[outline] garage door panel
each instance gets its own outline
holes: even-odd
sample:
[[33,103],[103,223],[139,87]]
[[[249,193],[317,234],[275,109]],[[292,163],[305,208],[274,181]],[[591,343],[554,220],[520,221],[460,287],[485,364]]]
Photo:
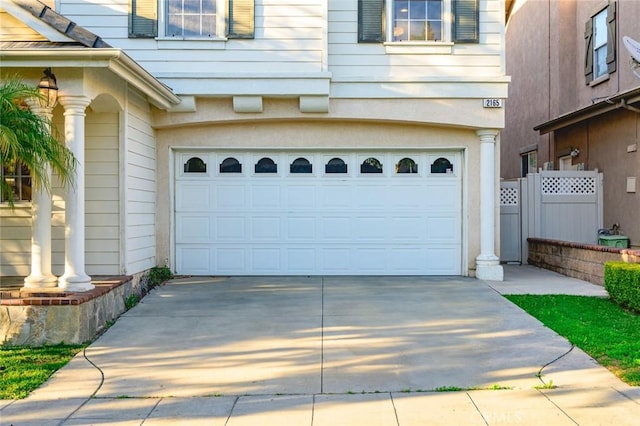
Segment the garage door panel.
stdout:
[[176,253],[176,261],[184,270],[191,271],[190,274],[199,275],[208,275],[212,269],[211,260],[212,255],[210,247],[179,247]]
[[352,221],[351,217],[345,216],[341,216],[329,217],[325,216],[320,219],[321,223],[321,235],[320,239],[324,242],[341,241],[343,242],[351,240],[352,225]]
[[288,216],[285,221],[287,228],[287,240],[292,241],[307,241],[307,242],[316,240],[317,236],[316,228],[318,221],[315,216],[297,217]]
[[459,241],[460,235],[460,231],[459,220],[451,217],[436,217],[432,216],[426,218],[426,223],[428,231],[427,238],[428,243],[438,244],[455,242]]
[[176,243],[209,243],[215,237],[211,231],[212,231],[211,221],[212,219],[210,215],[199,215],[191,213],[181,215],[182,219],[178,223],[176,229]]
[[223,274],[237,275],[246,274],[249,265],[246,258],[247,250],[244,248],[219,248],[215,250],[215,265],[214,265],[216,273]]
[[387,258],[386,254],[387,250],[383,248],[356,248],[354,252],[354,260],[357,270],[361,274],[383,274],[384,272],[388,272]]
[[424,240],[427,234],[427,226],[424,216],[415,215],[417,216],[395,216],[391,218],[388,228],[389,230],[389,238],[393,241],[401,243],[404,242],[409,242],[416,243]]
[[289,209],[298,210],[315,210],[317,207],[317,194],[315,185],[296,185],[285,188],[286,194],[286,204]]
[[353,240],[358,241],[376,242],[375,241],[381,242],[385,240],[388,230],[386,225],[387,221],[385,216],[368,216],[366,217],[360,216],[355,219],[352,234]]
[[460,193],[457,182],[453,181],[447,183],[433,184],[428,187],[427,197],[428,201],[425,206],[429,210],[434,211],[441,211],[444,209],[450,211],[458,211],[460,207],[460,198],[452,195],[454,194],[458,195]]
[[275,216],[262,216],[250,218],[251,224],[251,239],[255,241],[261,241],[278,242],[282,237],[282,232],[281,227],[282,217],[273,215]]
[[353,204],[353,189],[350,182],[346,181],[343,181],[339,183],[332,182],[318,189],[321,195],[319,197],[322,201],[322,208],[326,210],[337,210],[350,209]]
[[[409,157],[419,161],[426,161],[427,153],[373,153],[365,157],[359,154],[333,154],[285,153],[275,156],[279,165],[277,174],[253,173],[253,163],[241,173],[221,173],[201,174],[176,174],[175,236],[176,272],[182,274],[211,275],[220,274],[243,275],[460,275],[462,266],[461,178],[457,175],[431,175],[427,163],[419,163],[419,174],[396,174],[392,165],[402,158]],[[371,156],[384,160],[384,174],[360,174],[360,161]],[[294,159],[306,157],[313,164],[313,173],[292,174],[283,159]],[[324,158],[330,159],[340,157],[346,162],[349,173],[324,173]],[[241,153],[225,152],[223,157],[262,158],[262,153]],[[439,156],[456,156],[450,153]]]
[[258,185],[252,186],[249,190],[251,195],[250,198],[250,209],[258,211],[262,209],[277,209],[283,205],[282,192],[281,184],[274,184],[272,185]]
[[209,211],[211,208],[211,185],[206,183],[183,182],[177,195],[176,205],[179,206],[179,211]]
[[459,275],[459,247],[445,247],[439,246],[436,248],[431,248],[427,250],[425,266],[436,275]]
[[387,206],[391,205],[388,198],[389,192],[386,190],[384,185],[375,185],[367,182],[358,187],[354,194],[354,209],[375,209],[384,210]]
[[394,182],[393,188],[390,192],[387,199],[387,205],[399,209],[407,209],[405,210],[419,209],[423,208],[428,200],[428,192],[425,185],[413,185],[407,186],[401,181]]
[[216,233],[217,241],[234,242],[242,241],[247,239],[246,224],[246,219],[241,216],[220,216],[216,218]]
[[236,210],[243,211],[246,207],[246,189],[245,185],[229,184],[228,181],[215,186],[216,191],[216,202],[214,209],[221,211],[228,210]]
[[290,248],[286,250],[286,258],[287,268],[292,274],[305,275],[317,273],[317,267],[316,262],[317,256],[316,249],[312,248]]
[[390,264],[390,270],[395,271],[399,274],[422,274],[426,258],[426,250],[422,247],[417,246],[410,248],[398,248],[391,250],[388,257]]
[[327,274],[336,275],[345,275],[353,273],[352,253],[352,249],[341,247],[329,247],[320,249],[320,257],[322,268]]
[[251,272],[257,274],[279,274],[283,270],[282,257],[282,248],[257,247],[251,249]]

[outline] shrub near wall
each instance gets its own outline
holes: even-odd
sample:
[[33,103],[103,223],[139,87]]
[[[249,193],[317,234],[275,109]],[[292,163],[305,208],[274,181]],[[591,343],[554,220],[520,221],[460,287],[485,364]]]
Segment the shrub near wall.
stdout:
[[640,264],[636,263],[612,262],[607,262],[605,265],[605,287],[613,301],[622,306],[633,310],[640,313]]

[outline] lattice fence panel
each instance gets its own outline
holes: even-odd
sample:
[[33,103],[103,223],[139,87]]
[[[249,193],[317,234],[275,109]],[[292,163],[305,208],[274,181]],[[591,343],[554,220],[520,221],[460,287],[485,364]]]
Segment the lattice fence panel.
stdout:
[[595,178],[591,177],[542,177],[541,184],[541,192],[545,195],[594,195],[596,192],[596,187],[597,183]]
[[519,205],[519,192],[518,188],[510,187],[500,187],[500,205],[505,206],[515,206]]

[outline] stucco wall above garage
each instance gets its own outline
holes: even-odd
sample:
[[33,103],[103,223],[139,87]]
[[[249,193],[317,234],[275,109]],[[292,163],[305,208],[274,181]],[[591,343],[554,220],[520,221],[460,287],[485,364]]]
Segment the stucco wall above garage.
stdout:
[[360,98],[340,99],[330,98],[328,113],[312,114],[300,112],[299,99],[266,98],[262,99],[263,112],[238,114],[233,111],[233,98],[197,98],[195,112],[175,113],[155,109],[153,125],[158,129],[188,126],[250,121],[297,120],[307,120],[311,119],[415,123],[471,128],[502,128],[504,124],[503,109],[482,108],[482,99],[464,99],[460,98],[438,99],[407,99],[403,98],[367,99]]

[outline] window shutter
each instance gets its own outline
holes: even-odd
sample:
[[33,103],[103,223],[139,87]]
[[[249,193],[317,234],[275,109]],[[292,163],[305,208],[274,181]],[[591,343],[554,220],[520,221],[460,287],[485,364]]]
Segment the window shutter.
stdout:
[[460,43],[479,43],[479,0],[454,0],[453,5],[453,41]]
[[157,36],[157,0],[130,0],[129,17],[129,38],[153,38]]
[[385,0],[358,0],[358,43],[380,43],[384,41],[385,35],[385,27],[384,23],[385,17]]
[[616,71],[616,3],[614,2],[608,6],[607,11],[607,55],[606,59],[608,70],[607,68],[608,73],[612,73]]
[[253,39],[255,36],[255,7],[254,0],[229,0],[228,38],[241,39]]
[[588,85],[593,79],[593,26],[592,19],[586,20],[585,29],[585,56],[584,69],[585,81]]

